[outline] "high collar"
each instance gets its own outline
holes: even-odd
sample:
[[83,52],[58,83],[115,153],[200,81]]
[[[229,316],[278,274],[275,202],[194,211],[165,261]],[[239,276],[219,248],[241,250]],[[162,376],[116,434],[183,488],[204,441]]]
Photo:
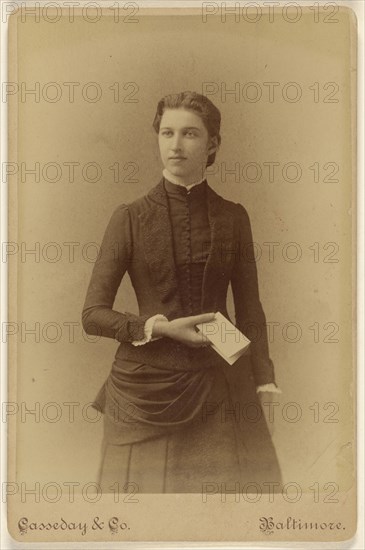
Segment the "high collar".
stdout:
[[195,185],[189,189],[185,186],[173,183],[168,179],[164,176],[163,181],[164,189],[169,197],[176,197],[189,198],[193,200],[197,199],[204,198],[206,194],[207,181],[205,179],[201,182]]
[[190,183],[191,184],[186,185],[178,181],[178,179],[171,173],[165,168],[162,172],[164,178],[173,184],[177,186],[180,186],[188,190],[191,190],[192,188],[206,180],[206,179],[205,175],[194,182]]
[[[225,207],[223,198],[216,193],[209,185],[205,179],[203,189],[205,188],[206,197],[208,204],[209,211],[211,212],[213,218],[225,216]],[[169,199],[169,195],[166,189],[165,182],[165,178],[161,177],[159,183],[150,189],[147,194],[146,197],[158,206],[159,205],[168,209]],[[171,185],[171,189],[180,189],[180,187]],[[200,185],[197,185],[196,190],[200,189]],[[182,187],[182,192],[187,193]]]

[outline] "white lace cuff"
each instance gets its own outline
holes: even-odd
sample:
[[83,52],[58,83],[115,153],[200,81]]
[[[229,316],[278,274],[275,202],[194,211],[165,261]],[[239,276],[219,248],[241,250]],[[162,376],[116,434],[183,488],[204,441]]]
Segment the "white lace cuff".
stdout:
[[157,314],[157,315],[151,317],[146,320],[144,327],[144,337],[142,340],[138,340],[132,341],[133,346],[138,346],[143,345],[149,342],[149,341],[153,341],[158,339],[161,337],[152,337],[152,333],[155,321],[157,320],[161,320],[168,321],[168,320],[165,316],[161,314]]
[[281,394],[283,392],[273,383],[268,383],[270,384],[261,385],[256,388],[256,392],[258,393],[263,392],[269,392]]

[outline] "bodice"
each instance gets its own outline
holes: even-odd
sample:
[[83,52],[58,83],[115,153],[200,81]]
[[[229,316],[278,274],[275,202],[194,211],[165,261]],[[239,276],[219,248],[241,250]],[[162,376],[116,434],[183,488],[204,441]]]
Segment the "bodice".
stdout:
[[206,180],[188,190],[182,186],[175,184],[164,178],[164,184],[168,199],[169,210],[172,232],[175,263],[184,315],[195,315],[201,313],[201,307],[202,287],[205,264],[209,253],[211,240],[206,193]]

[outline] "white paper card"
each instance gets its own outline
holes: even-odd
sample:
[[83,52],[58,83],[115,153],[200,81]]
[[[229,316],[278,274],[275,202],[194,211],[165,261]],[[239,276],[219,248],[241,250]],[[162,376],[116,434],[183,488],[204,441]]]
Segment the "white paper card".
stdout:
[[240,331],[224,316],[219,312],[217,312],[213,321],[196,325],[199,331],[200,331],[211,341],[213,349],[219,354],[232,366],[247,350],[250,344],[250,340]]

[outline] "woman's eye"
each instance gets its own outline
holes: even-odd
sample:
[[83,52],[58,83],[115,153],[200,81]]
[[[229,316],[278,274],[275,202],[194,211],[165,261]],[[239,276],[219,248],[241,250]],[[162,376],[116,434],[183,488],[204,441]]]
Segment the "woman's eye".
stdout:
[[192,131],[189,131],[185,134],[188,135],[190,137],[194,137],[195,135],[196,134]]
[[171,135],[171,131],[163,131],[160,133],[164,136]]

